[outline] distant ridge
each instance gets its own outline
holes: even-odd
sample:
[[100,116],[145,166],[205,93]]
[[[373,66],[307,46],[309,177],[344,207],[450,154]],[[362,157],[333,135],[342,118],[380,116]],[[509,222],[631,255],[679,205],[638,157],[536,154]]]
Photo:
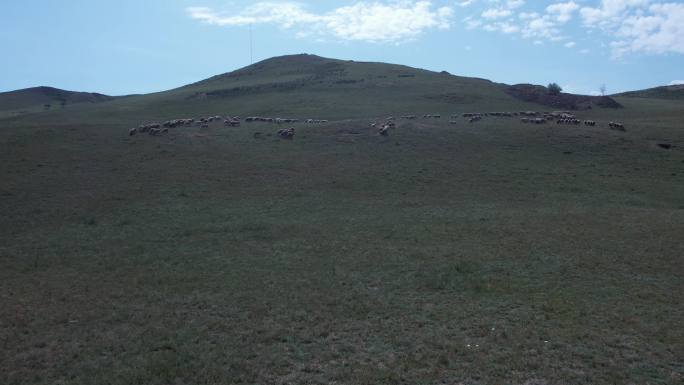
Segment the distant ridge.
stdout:
[[506,92],[510,95],[522,100],[560,109],[577,110],[582,110],[591,109],[595,107],[606,108],[620,108],[624,107],[609,96],[600,96],[580,95],[567,93],[549,94],[547,87],[529,84],[517,84],[507,87]]
[[51,108],[58,108],[68,105],[86,103],[98,103],[112,100],[116,98],[114,97],[98,93],[69,91],[51,87],[41,86],[0,93],[0,111],[16,111],[26,109],[31,109],[46,108],[49,104]]
[[662,86],[641,90],[626,92],[614,95],[613,96],[627,97],[640,98],[653,98],[657,99],[680,100],[684,100],[684,83],[679,85]]

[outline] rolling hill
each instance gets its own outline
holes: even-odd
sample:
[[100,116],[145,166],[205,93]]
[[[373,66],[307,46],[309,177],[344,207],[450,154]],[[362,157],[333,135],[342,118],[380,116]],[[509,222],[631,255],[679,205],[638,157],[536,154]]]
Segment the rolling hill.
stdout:
[[684,85],[673,85],[669,86],[663,86],[647,89],[627,92],[614,95],[614,96],[619,97],[642,98],[662,99],[673,100],[684,100]]
[[510,92],[521,88],[482,79],[456,76],[443,72],[436,72],[392,64],[338,60],[303,54],[271,58],[238,70],[220,75],[169,91],[114,99],[102,96],[96,100],[109,100],[105,103],[81,105],[64,113],[54,111],[46,117],[80,121],[94,119],[99,122],[157,120],[212,114],[267,115],[273,116],[318,117],[329,119],[343,119],[378,116],[389,114],[449,113],[488,110],[524,110],[546,108],[570,109],[617,104],[608,98],[609,103],[602,103],[589,97],[578,98],[568,94],[557,100],[548,100],[548,95],[535,88],[534,98],[529,99],[529,93]]
[[114,97],[97,93],[81,92],[69,91],[51,87],[34,87],[25,89],[18,90],[0,93],[0,112],[4,112],[41,111],[46,109],[61,108],[75,104],[90,103],[99,103],[114,100]]

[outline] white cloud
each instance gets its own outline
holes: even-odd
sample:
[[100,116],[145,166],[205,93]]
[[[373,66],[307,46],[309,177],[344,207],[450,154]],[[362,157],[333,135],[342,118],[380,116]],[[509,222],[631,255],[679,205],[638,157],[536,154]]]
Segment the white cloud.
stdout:
[[472,19],[472,17],[467,17],[462,20],[464,22],[467,29],[474,29],[479,27],[482,25],[482,21],[476,19]]
[[630,53],[641,53],[660,54],[671,52],[684,54],[684,4],[670,3],[660,3],[652,5],[646,9],[623,17],[614,33],[618,40],[611,42],[613,57],[620,57]]
[[602,0],[599,7],[584,7],[579,10],[585,24],[591,26],[606,27],[618,23],[625,12],[633,8],[639,8],[647,6],[650,0]]
[[561,23],[565,23],[572,19],[573,13],[581,7],[573,1],[563,3],[557,3],[550,5],[546,8],[546,12],[554,17],[557,22]]
[[[506,21],[499,21],[482,25],[483,29],[489,31],[497,31],[508,34],[514,33],[518,33],[524,38],[536,38],[535,43],[541,39],[557,42],[568,39],[562,33],[561,26],[571,20],[573,16],[581,7],[573,1],[554,3],[537,11],[529,9],[517,13],[517,18],[510,18],[513,14],[511,9],[520,7],[524,5],[525,1],[518,1],[488,0],[494,7],[487,9],[481,14],[482,18],[492,20],[497,20],[506,19]],[[471,29],[481,25],[470,25]]]
[[524,38],[545,38],[551,40],[553,40],[559,36],[560,30],[556,26],[554,22],[548,15],[544,15],[528,20],[526,24],[521,31]]
[[536,12],[522,12],[517,16],[521,19],[535,19],[539,17],[540,15]]
[[522,0],[508,0],[506,4],[509,9],[513,9],[518,8],[524,5],[526,1]]
[[242,26],[252,24],[273,24],[285,28],[298,28],[297,36],[322,35],[331,35],[336,38],[343,40],[390,43],[398,43],[414,39],[423,32],[432,29],[449,29],[453,10],[449,7],[434,8],[431,1],[403,1],[371,2],[361,1],[349,6],[343,6],[322,14],[310,12],[301,4],[292,2],[260,2],[252,5],[235,14],[225,15],[206,7],[191,7],[186,9],[191,18],[210,24],[222,26]]
[[501,8],[491,8],[493,9],[488,9],[483,12],[481,16],[486,19],[495,19],[504,18],[510,16],[512,12],[510,10]]
[[573,41],[571,41],[566,43],[563,45],[567,48],[572,48],[576,46],[576,43]]
[[684,85],[684,80],[674,80],[672,81],[667,85],[673,86],[674,85]]
[[520,28],[517,26],[508,22],[497,22],[489,24],[483,26],[484,30],[492,32],[497,31],[501,32],[505,34],[510,34],[514,33],[519,32]]
[[474,0],[464,0],[457,3],[456,4],[457,6],[462,7],[467,7],[473,4],[474,2]]

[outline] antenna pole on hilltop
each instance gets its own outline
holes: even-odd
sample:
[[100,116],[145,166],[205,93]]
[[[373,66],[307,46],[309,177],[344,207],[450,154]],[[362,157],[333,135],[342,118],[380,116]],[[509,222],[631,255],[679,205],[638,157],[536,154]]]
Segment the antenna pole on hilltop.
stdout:
[[253,64],[253,40],[252,29],[252,25],[250,22],[249,26],[250,44],[250,64]]

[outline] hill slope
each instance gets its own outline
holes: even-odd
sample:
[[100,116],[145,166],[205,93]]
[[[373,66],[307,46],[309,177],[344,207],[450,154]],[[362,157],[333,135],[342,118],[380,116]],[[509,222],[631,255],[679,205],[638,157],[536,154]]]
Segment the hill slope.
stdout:
[[11,102],[10,106],[35,105],[33,112],[42,112],[43,104],[64,100],[78,104],[66,111],[53,107],[51,111],[33,116],[30,120],[43,121],[59,120],[64,123],[109,123],[127,125],[148,121],[221,114],[333,119],[365,118],[390,115],[438,113],[447,116],[454,113],[470,112],[565,109],[585,109],[595,107],[621,107],[613,98],[564,94],[551,99],[542,86],[522,85],[509,86],[483,79],[455,76],[445,72],[436,72],[399,65],[383,63],[346,61],[304,54],[271,58],[237,70],[164,92],[118,98],[98,94],[78,93],[45,88],[22,90],[0,95],[0,105],[3,97]]
[[238,70],[165,92],[120,98],[107,103],[78,107],[63,113],[57,111],[40,115],[53,120],[58,113],[61,121],[84,121],[137,123],[142,120],[155,120],[199,116],[205,114],[259,115],[289,117],[335,119],[381,116],[388,114],[415,114],[436,113],[447,114],[470,111],[540,109],[539,105],[520,100],[505,93],[507,86],[482,79],[462,77],[392,64],[347,61],[324,58],[312,55],[292,55],[268,59]]
[[684,100],[684,85],[674,85],[670,86],[664,86],[641,90],[627,92],[615,95],[616,96],[628,97],[643,98],[665,99],[672,100]]
[[0,111],[13,111],[43,109],[49,105],[49,108],[57,108],[68,105],[84,103],[96,103],[113,100],[114,97],[97,93],[79,92],[69,91],[51,87],[33,87],[19,90],[0,93]]

